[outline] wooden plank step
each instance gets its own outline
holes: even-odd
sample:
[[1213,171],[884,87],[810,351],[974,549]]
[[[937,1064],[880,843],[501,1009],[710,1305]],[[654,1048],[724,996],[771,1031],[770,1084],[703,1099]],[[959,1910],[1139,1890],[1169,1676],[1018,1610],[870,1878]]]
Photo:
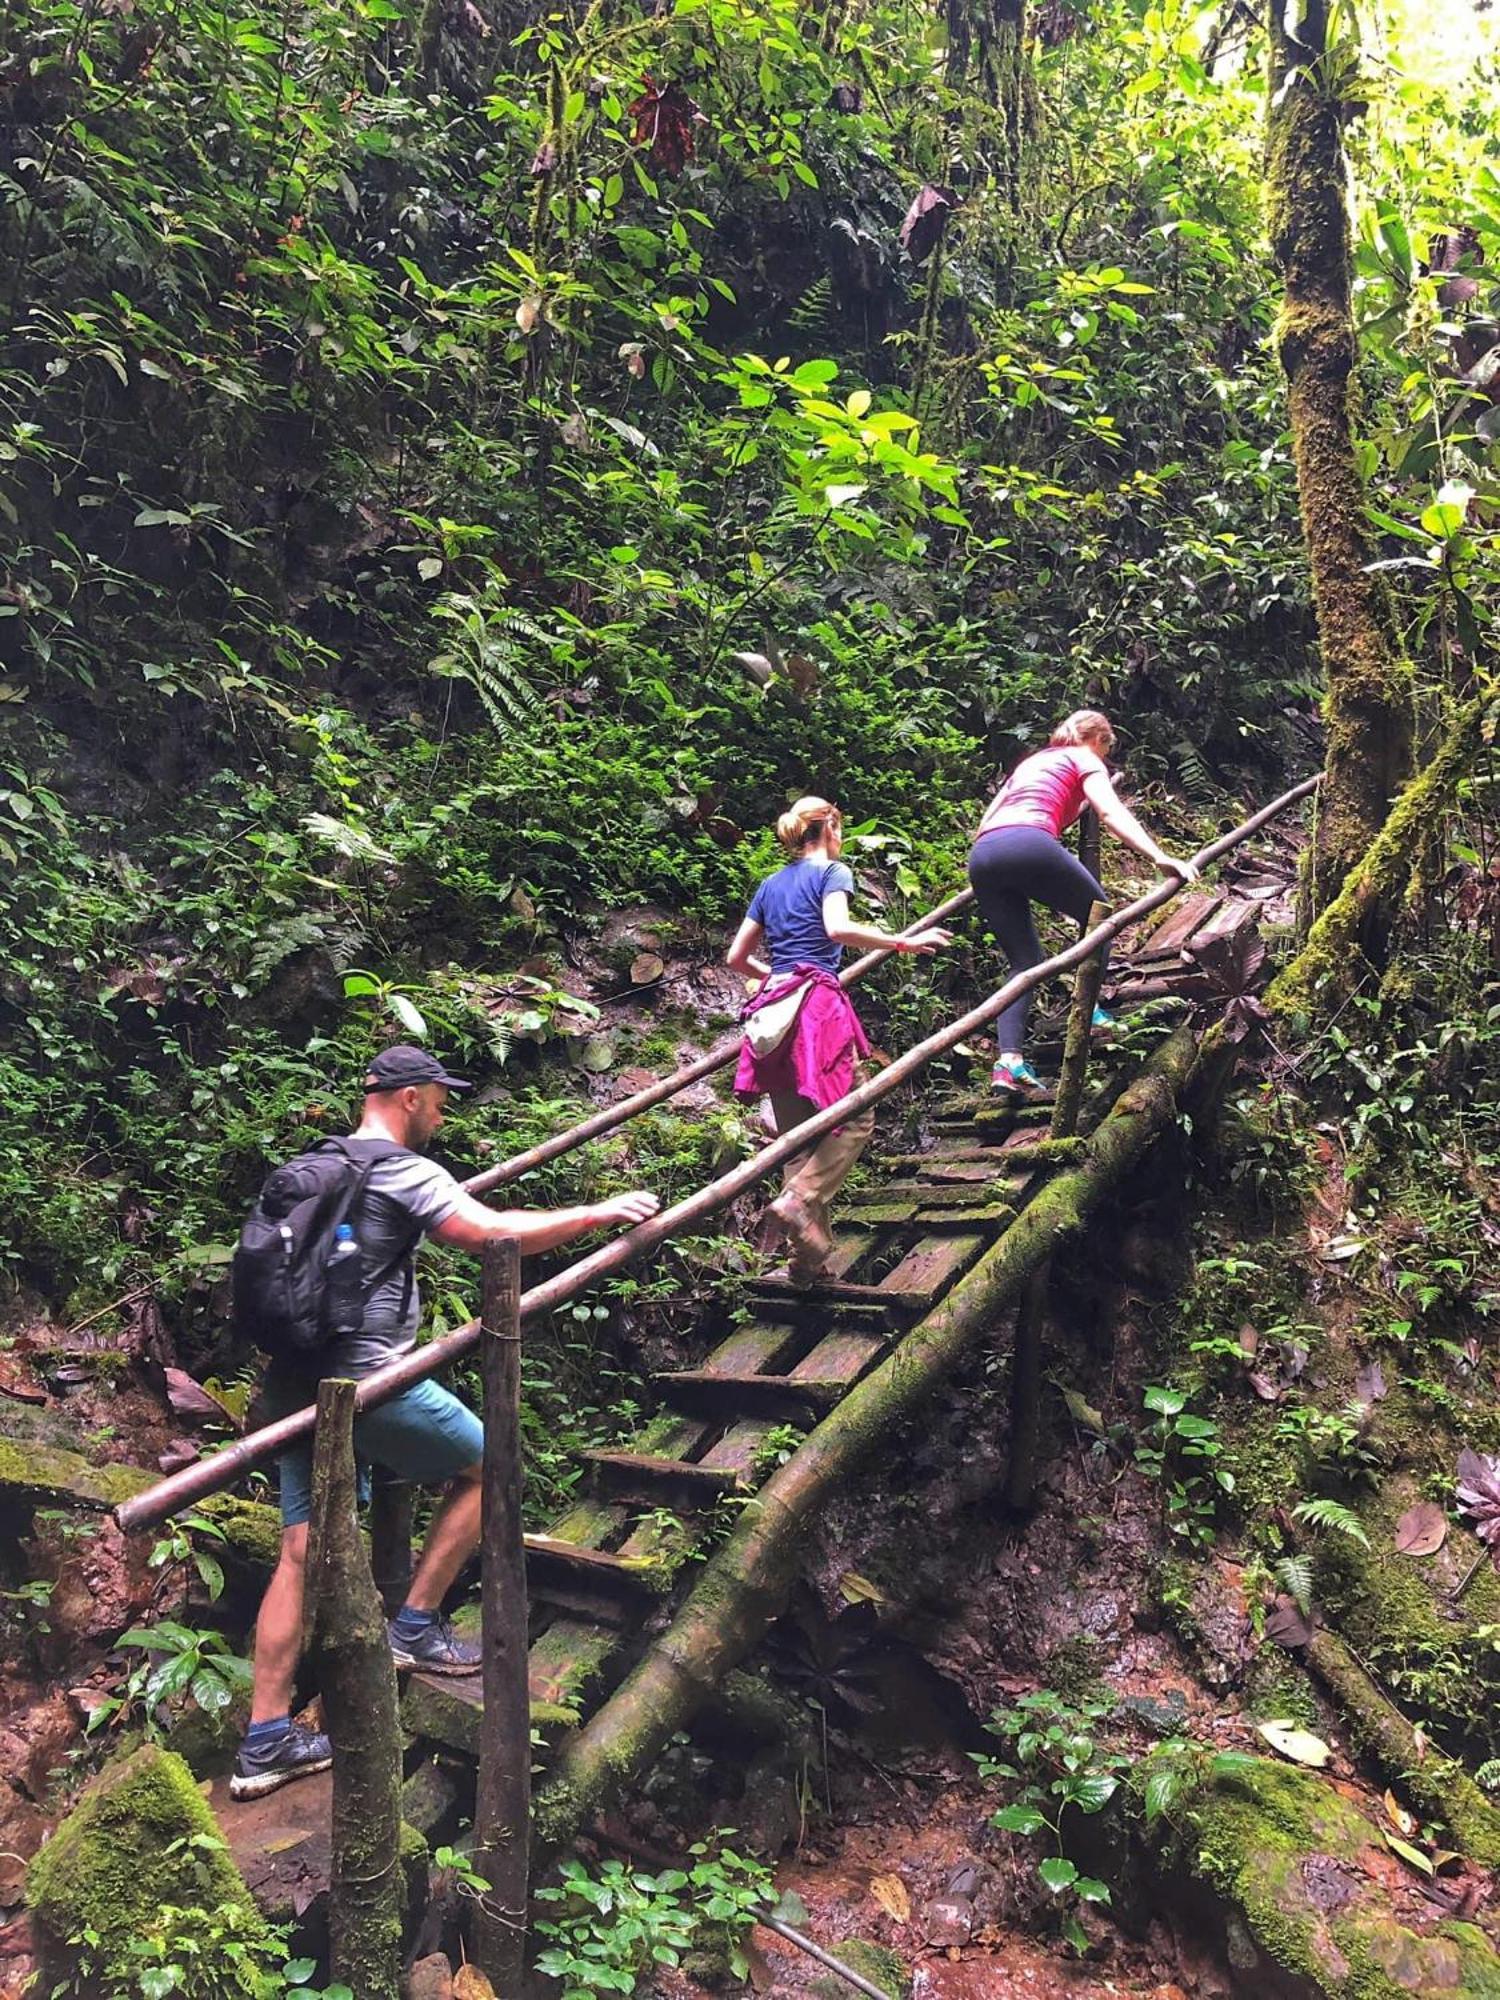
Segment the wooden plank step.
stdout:
[[[842,1299],[834,1295],[835,1288],[824,1286],[795,1287],[787,1282],[782,1288],[774,1310],[798,1327],[821,1326],[834,1322],[876,1329],[886,1326],[892,1315],[902,1312],[901,1300],[886,1295],[881,1287],[867,1288],[873,1296]],[[769,1309],[769,1300],[763,1299],[761,1303]]]
[[729,1415],[751,1414],[802,1422],[833,1408],[850,1386],[848,1379],[821,1380],[785,1375],[760,1374],[727,1376],[697,1370],[658,1374],[653,1378],[667,1399],[682,1406]]
[[792,1371],[790,1379],[839,1383],[848,1388],[890,1349],[891,1342],[874,1335],[850,1331],[834,1333],[821,1342]]
[[601,1480],[614,1496],[648,1505],[674,1500],[694,1508],[711,1506],[723,1493],[734,1489],[739,1482],[732,1473],[704,1464],[655,1454],[602,1449],[585,1452],[584,1457],[598,1470]]
[[929,1232],[954,1232],[983,1231],[988,1239],[997,1235],[1015,1219],[1017,1210],[1012,1203],[998,1202],[978,1207],[937,1208],[918,1211],[915,1220],[917,1226]]
[[528,1534],[523,1537],[529,1588],[561,1579],[571,1588],[600,1589],[612,1595],[621,1594],[632,1597],[651,1593],[659,1578],[652,1574],[658,1566],[606,1550],[584,1546],[547,1534]]
[[750,1322],[734,1330],[712,1350],[702,1364],[704,1371],[734,1375],[773,1369],[796,1342],[796,1331],[782,1320]]
[[704,1456],[703,1463],[737,1476],[748,1485],[754,1480],[756,1462],[762,1445],[775,1426],[771,1421],[753,1417],[732,1425]]
[[850,1221],[879,1225],[886,1229],[896,1228],[914,1219],[919,1204],[914,1197],[892,1200],[872,1200],[859,1203],[842,1211],[837,1219],[841,1222]]
[[1256,904],[1239,898],[1230,898],[1192,935],[1184,949],[1187,958],[1196,959],[1218,940],[1233,938],[1244,930],[1258,928],[1260,912]]
[[920,1162],[922,1182],[937,1185],[961,1183],[985,1185],[992,1181],[1001,1170],[994,1158],[947,1161],[936,1155],[928,1155]]
[[825,1306],[869,1306],[881,1309],[910,1310],[911,1300],[893,1296],[884,1281],[877,1285],[861,1284],[835,1280],[797,1287],[786,1277],[773,1274],[753,1281],[749,1288],[753,1296],[783,1304],[788,1300]]
[[944,1295],[958,1277],[979,1254],[986,1240],[983,1236],[946,1235],[918,1242],[886,1277],[885,1284],[890,1291],[901,1293],[914,1308],[926,1311]]
[[531,1701],[578,1713],[587,1706],[621,1640],[616,1630],[573,1618],[559,1618],[529,1647],[528,1674]]
[[907,1181],[893,1184],[882,1193],[894,1202],[910,1204],[914,1209],[931,1207],[972,1205],[1001,1198],[1015,1199],[1028,1184],[1033,1175],[1008,1171],[996,1173],[982,1181],[964,1181],[947,1183]]
[[1169,952],[1179,950],[1198,927],[1208,919],[1220,900],[1218,893],[1187,895],[1170,908],[1160,925],[1140,940],[1131,958],[1159,957]]
[[[408,1734],[477,1758],[479,1750],[479,1731],[483,1708],[481,1676],[434,1675],[407,1675],[401,1697],[401,1720]],[[581,1716],[574,1709],[533,1700],[531,1706],[532,1724],[551,1745],[564,1732],[577,1727]]]

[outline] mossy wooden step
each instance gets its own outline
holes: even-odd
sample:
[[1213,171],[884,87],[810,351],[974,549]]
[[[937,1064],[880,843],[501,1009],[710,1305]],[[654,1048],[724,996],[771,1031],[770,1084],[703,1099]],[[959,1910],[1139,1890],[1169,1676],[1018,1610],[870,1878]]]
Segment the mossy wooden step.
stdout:
[[910,1308],[925,1312],[938,1302],[983,1248],[985,1240],[982,1236],[945,1235],[919,1241],[886,1276],[882,1288],[902,1299]]
[[655,1379],[664,1395],[676,1404],[726,1415],[754,1414],[803,1422],[836,1406],[850,1385],[847,1379],[825,1380],[789,1375],[758,1374],[731,1376],[703,1371],[682,1371],[657,1375]]
[[645,1599],[662,1593],[671,1574],[662,1564],[621,1552],[583,1546],[554,1536],[529,1534],[524,1538],[528,1593],[604,1623],[624,1623]]
[[890,1199],[878,1198],[862,1199],[843,1211],[837,1218],[839,1222],[852,1221],[879,1226],[885,1229],[898,1228],[914,1219],[919,1205],[914,1194],[900,1198]]
[[[477,1759],[483,1704],[481,1675],[438,1676],[413,1673],[405,1678],[401,1700],[401,1720],[408,1735]],[[554,1748],[560,1737],[578,1726],[581,1717],[575,1707],[532,1700],[530,1710],[532,1729],[541,1735],[547,1748]]]
[[893,1292],[885,1280],[877,1285],[851,1283],[837,1280],[816,1282],[810,1285],[794,1285],[789,1278],[772,1275],[752,1282],[751,1291],[756,1297],[775,1301],[780,1307],[792,1302],[800,1306],[835,1307],[867,1306],[881,1310],[911,1311],[920,1302]]
[[584,1455],[613,1496],[646,1504],[673,1503],[696,1507],[709,1506],[740,1483],[734,1474],[712,1466],[657,1454],[612,1450],[591,1450]]
[[928,1232],[951,1232],[961,1234],[972,1231],[983,1232],[989,1239],[997,1235],[1015,1219],[1017,1210],[1012,1203],[999,1202],[971,1207],[935,1208],[916,1211],[914,1224]]

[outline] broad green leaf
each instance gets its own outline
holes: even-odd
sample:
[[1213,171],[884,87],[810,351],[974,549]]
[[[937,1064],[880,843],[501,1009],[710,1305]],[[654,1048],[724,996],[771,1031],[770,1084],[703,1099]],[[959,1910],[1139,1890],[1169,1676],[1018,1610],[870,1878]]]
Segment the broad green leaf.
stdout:
[[1038,1875],[1050,1892],[1055,1895],[1074,1885],[1079,1879],[1078,1871],[1073,1861],[1061,1856],[1052,1856],[1042,1861],[1038,1867]]

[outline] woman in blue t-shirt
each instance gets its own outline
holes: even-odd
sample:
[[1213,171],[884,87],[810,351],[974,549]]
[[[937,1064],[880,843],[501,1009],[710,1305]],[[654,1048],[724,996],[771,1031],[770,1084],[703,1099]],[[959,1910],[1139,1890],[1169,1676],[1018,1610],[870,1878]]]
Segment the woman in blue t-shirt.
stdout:
[[[904,937],[850,919],[847,903],[855,878],[841,860],[842,814],[826,800],[810,796],[798,800],[777,822],[777,837],[791,859],[759,885],[726,958],[731,969],[762,983],[747,1007],[745,1016],[795,1009],[795,1019],[772,1046],[755,1047],[747,1034],[735,1080],[736,1094],[747,1097],[769,1096],[777,1133],[784,1134],[855,1087],[857,1059],[868,1052],[868,1042],[837,975],[844,945],[928,954],[951,941],[947,931],[935,927]],[[827,1208],[874,1131],[873,1111],[865,1111],[825,1137],[806,1158],[789,1161],[781,1194],[769,1210],[789,1246],[789,1272],[794,1283],[813,1284],[827,1276],[832,1244]]]

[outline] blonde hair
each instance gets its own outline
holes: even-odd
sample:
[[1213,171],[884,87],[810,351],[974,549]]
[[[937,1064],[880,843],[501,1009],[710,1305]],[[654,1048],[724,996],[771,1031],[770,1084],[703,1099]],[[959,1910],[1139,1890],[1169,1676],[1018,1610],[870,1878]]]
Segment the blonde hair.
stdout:
[[1097,709],[1082,709],[1071,714],[1054,729],[1049,740],[1051,747],[1091,747],[1102,744],[1101,755],[1108,755],[1115,743],[1115,732],[1106,715]]
[[838,831],[843,823],[840,809],[826,800],[812,794],[798,799],[778,818],[776,825],[777,838],[783,847],[794,856],[825,837],[829,831]]

